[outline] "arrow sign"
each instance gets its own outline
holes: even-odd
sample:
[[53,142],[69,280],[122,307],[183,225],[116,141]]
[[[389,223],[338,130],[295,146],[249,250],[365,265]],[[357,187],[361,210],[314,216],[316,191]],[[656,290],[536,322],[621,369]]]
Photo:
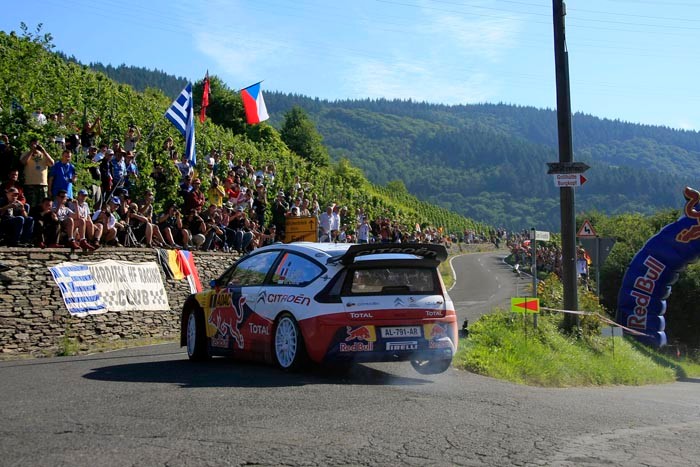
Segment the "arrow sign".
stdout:
[[582,162],[551,162],[547,164],[549,168],[547,174],[581,174],[588,170],[591,167]]
[[587,182],[587,178],[586,178],[581,174],[553,174],[555,186],[560,188],[563,187],[576,187],[581,186]]
[[511,312],[522,313],[539,313],[540,309],[539,300],[538,298],[511,298]]

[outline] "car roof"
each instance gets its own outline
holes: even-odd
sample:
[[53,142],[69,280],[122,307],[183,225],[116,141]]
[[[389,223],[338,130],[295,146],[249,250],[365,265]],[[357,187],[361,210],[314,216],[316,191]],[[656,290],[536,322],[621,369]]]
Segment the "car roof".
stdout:
[[[269,249],[283,249],[289,251],[294,251],[318,258],[322,255],[328,258],[339,258],[351,248],[355,244],[347,243],[294,242],[286,244],[278,243],[266,246],[257,250],[258,251]],[[362,257],[357,257],[354,261],[375,261],[403,259],[415,259],[420,260],[421,256],[403,253],[385,253]]]

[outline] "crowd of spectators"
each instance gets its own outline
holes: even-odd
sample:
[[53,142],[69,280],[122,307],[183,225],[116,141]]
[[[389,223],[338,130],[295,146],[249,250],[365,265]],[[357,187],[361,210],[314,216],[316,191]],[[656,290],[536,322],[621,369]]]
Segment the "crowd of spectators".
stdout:
[[[352,210],[331,200],[323,202],[298,175],[289,187],[281,186],[277,179],[275,165],[272,161],[255,168],[249,159],[235,158],[233,152],[212,150],[205,158],[205,168],[197,170],[184,155],[178,154],[170,137],[165,140],[161,148],[181,176],[177,201],[168,203],[161,212],[154,212],[156,202],[154,190],[148,190],[137,200],[132,194],[139,176],[150,176],[156,187],[167,182],[166,167],[157,164],[149,174],[141,174],[137,163],[142,133],[136,125],[130,125],[122,138],[102,139],[102,123],[99,117],[91,121],[86,118],[81,126],[73,131],[61,112],[47,116],[38,108],[33,116],[35,126],[55,122],[61,131],[45,148],[39,138],[33,138],[19,159],[19,165],[7,171],[0,195],[0,243],[9,246],[35,246],[43,248],[69,247],[74,249],[93,250],[103,246],[138,246],[246,252],[285,239],[285,224],[290,217],[315,217],[318,225],[318,240],[322,242],[421,242],[440,243],[453,241],[438,228],[405,225],[384,215],[370,220],[361,207]],[[7,154],[14,151],[6,135],[0,135],[0,157],[8,162]],[[82,186],[78,186],[79,173],[73,158],[84,162],[90,177],[81,176]],[[473,232],[464,232],[466,242],[475,243],[485,240]]]

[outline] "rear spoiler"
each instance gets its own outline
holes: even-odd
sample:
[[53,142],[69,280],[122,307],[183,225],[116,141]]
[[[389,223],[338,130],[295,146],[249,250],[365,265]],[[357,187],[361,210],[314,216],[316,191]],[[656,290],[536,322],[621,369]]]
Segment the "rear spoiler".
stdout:
[[362,244],[352,245],[344,254],[332,257],[326,262],[330,264],[339,262],[345,265],[351,264],[356,257],[363,256],[383,254],[408,254],[434,260],[441,262],[447,259],[448,255],[446,248],[442,245],[432,244],[407,244],[380,243],[376,244]]

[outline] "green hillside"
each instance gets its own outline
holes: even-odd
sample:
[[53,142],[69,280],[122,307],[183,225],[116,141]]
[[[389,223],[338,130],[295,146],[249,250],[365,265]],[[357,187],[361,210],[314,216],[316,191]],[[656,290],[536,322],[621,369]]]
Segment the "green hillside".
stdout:
[[[334,157],[346,157],[365,171],[370,180],[383,183],[394,178],[402,179],[411,193],[471,217],[496,225],[504,224],[512,228],[535,226],[555,230],[559,228],[558,192],[546,170],[546,162],[558,161],[556,115],[554,111],[500,104],[449,106],[393,100],[362,100],[329,102],[297,95],[266,93],[266,99],[271,115],[279,115],[294,105],[307,109],[315,121]],[[684,184],[692,184],[700,170],[689,163],[700,156],[700,137],[699,133],[601,119],[577,113],[573,118],[575,158],[593,167],[585,174],[590,182],[576,191],[578,212],[594,209],[610,214],[628,212],[651,213],[659,209],[679,206],[682,202],[681,191]]]
[[[0,79],[5,84],[0,90],[0,132],[9,135],[13,150],[5,166],[16,165],[20,154],[27,149],[30,137],[37,133],[50,149],[56,133],[77,131],[83,120],[101,116],[103,123],[102,141],[110,141],[114,137],[122,137],[132,122],[142,128],[144,141],[140,144],[138,162],[142,176],[138,181],[135,195],[139,197],[146,188],[154,189],[154,180],[148,176],[156,165],[161,165],[166,169],[167,183],[156,186],[158,206],[177,196],[178,172],[161,148],[164,140],[171,135],[182,152],[184,140],[163,114],[172,101],[158,89],[149,88],[143,93],[135,91],[131,86],[116,83],[103,74],[52,52],[51,36],[24,31],[22,35],[0,33]],[[419,201],[405,191],[390,189],[370,183],[362,173],[343,159],[328,166],[319,166],[289,149],[276,129],[267,124],[249,126],[242,124],[244,116],[240,98],[214,77],[217,85],[212,96],[211,117],[206,123],[196,125],[198,164],[204,164],[204,157],[211,149],[232,150],[237,158],[250,158],[254,167],[260,167],[269,161],[275,162],[277,169],[276,188],[290,190],[296,175],[309,184],[323,203],[335,202],[354,208],[363,207],[370,217],[385,215],[410,226],[420,223],[458,232],[466,228],[484,231],[485,226],[444,209]],[[67,125],[62,127],[54,122],[39,127],[32,124],[31,113],[41,106],[47,114],[61,111],[66,115]],[[88,172],[84,169],[78,185],[88,185]],[[195,101],[201,96],[201,83],[195,83]],[[85,168],[86,162],[78,159],[76,166]],[[217,109],[223,116],[216,118]],[[274,197],[274,189],[268,195]]]

